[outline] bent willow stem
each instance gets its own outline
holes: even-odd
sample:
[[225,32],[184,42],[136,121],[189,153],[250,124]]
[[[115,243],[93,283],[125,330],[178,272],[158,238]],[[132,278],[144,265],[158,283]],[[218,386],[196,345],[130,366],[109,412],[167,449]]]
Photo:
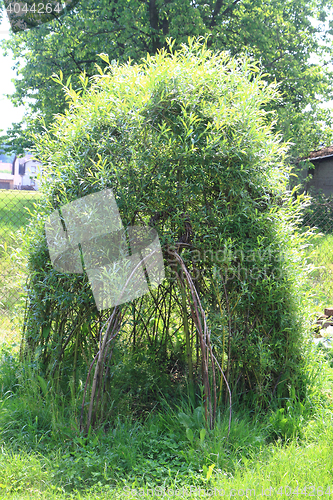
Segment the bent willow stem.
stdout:
[[[229,395],[229,421],[227,438],[229,437],[232,414],[232,397],[230,387],[222,369],[213,352],[210,340],[210,332],[207,326],[206,316],[196,289],[191,276],[181,256],[175,251],[168,249],[167,252],[175,258],[181,266],[185,279],[181,286],[185,287],[186,283],[192,299],[195,312],[194,319],[199,336],[202,361],[202,374],[204,390],[204,399],[206,422],[209,420],[210,429],[214,428],[216,417],[217,395],[216,383],[215,366],[216,365],[224,379]],[[212,371],[212,391],[210,386],[208,366],[209,357]],[[214,400],[212,406],[212,392]]]

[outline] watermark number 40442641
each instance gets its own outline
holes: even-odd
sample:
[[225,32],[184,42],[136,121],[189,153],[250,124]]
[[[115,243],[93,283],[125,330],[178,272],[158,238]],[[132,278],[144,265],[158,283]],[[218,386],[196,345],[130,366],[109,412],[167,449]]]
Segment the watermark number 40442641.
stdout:
[[79,0],[65,0],[61,1],[57,0],[32,0],[16,1],[4,0],[5,7],[11,27],[14,33],[25,30],[37,27],[52,20],[73,9]]

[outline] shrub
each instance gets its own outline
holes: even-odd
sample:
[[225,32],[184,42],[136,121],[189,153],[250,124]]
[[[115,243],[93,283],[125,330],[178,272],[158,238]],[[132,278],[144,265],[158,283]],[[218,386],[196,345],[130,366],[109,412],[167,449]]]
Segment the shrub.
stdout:
[[[141,64],[111,65],[90,80],[82,74],[82,91],[75,93],[71,87],[64,86],[65,97],[71,102],[69,110],[56,117],[50,129],[36,138],[36,155],[44,165],[43,200],[31,229],[30,246],[30,301],[27,308],[24,341],[27,348],[40,354],[46,371],[53,373],[56,365],[60,381],[78,372],[85,374],[98,348],[98,332],[109,312],[98,313],[85,275],[64,275],[51,267],[42,223],[51,211],[80,197],[109,188],[113,190],[124,226],[139,224],[155,227],[160,237],[166,270],[166,280],[159,288],[144,297],[123,306],[121,335],[127,340],[129,352],[155,349],[164,360],[160,366],[176,366],[173,373],[179,380],[185,375],[189,376],[192,400],[200,383],[197,374],[201,371],[202,351],[198,348],[199,336],[195,328],[195,304],[187,300],[184,276],[174,257],[179,254],[191,276],[202,302],[211,335],[212,351],[222,367],[233,395],[253,405],[268,405],[273,397],[287,398],[292,385],[299,396],[304,392],[302,347],[303,331],[301,308],[303,275],[300,245],[307,238],[297,230],[303,204],[285,189],[289,171],[284,162],[286,147],[273,131],[274,122],[265,111],[266,104],[279,97],[276,84],[267,85],[256,64],[246,59],[231,59],[224,53],[213,54],[202,44],[193,40],[177,52],[163,50],[153,57],[148,56]],[[224,379],[218,375],[215,383],[221,403],[227,398]],[[213,368],[209,368],[209,378],[214,387]],[[112,367],[109,380],[112,389]]]

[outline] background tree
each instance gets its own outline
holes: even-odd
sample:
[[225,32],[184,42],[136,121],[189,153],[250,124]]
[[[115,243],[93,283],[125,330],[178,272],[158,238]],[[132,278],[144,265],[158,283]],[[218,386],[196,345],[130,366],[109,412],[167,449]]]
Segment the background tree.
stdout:
[[[65,109],[61,88],[52,81],[52,74],[62,71],[65,81],[70,78],[74,89],[80,89],[79,75],[84,71],[88,77],[94,73],[99,53],[107,53],[111,59],[124,62],[130,58],[137,62],[148,53],[152,54],[165,45],[166,37],[174,37],[178,47],[190,36],[209,36],[208,44],[212,50],[225,50],[232,56],[244,53],[260,61],[268,82],[281,81],[282,99],[273,105],[278,111],[278,127],[282,130],[285,140],[292,139],[297,143],[291,153],[296,156],[320,143],[323,139],[323,122],[330,124],[330,117],[318,107],[319,103],[331,97],[331,74],[321,61],[331,59],[332,50],[327,31],[322,31],[331,6],[330,0],[199,0],[195,2],[188,0],[110,0],[87,0],[78,3],[71,13],[35,29],[13,35],[10,41],[2,43],[5,50],[12,49],[16,58],[22,57],[26,63],[21,67],[18,62],[19,77],[15,82],[16,90],[12,98],[18,104],[29,102],[29,111],[26,121],[27,131],[21,135],[20,127],[12,130],[9,135],[16,145],[27,143],[29,129],[41,129],[41,117],[48,125],[55,114]],[[309,64],[309,57],[313,52],[321,58],[317,64]]]

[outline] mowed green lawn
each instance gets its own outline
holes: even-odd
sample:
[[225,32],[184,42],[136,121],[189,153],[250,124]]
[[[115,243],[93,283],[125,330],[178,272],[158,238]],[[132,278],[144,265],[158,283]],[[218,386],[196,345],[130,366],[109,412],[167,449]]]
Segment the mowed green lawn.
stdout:
[[21,239],[20,235],[22,228],[26,227],[31,217],[31,214],[35,209],[34,205],[40,196],[38,192],[33,191],[15,190],[0,190],[0,340],[10,341],[19,338],[18,318],[15,313],[17,304],[20,300],[20,294],[25,278],[24,266],[20,252]]
[[7,232],[8,236],[12,231],[16,231],[22,227],[26,226],[30,219],[29,209],[31,213],[34,209],[34,205],[41,194],[35,191],[13,190],[8,190],[2,189],[0,192],[0,233],[4,239]]
[[312,245],[308,247],[306,254],[309,262],[313,267],[309,277],[309,285],[313,295],[312,299],[314,307],[314,310],[323,313],[323,308],[333,306],[333,234],[327,234],[313,238]]

